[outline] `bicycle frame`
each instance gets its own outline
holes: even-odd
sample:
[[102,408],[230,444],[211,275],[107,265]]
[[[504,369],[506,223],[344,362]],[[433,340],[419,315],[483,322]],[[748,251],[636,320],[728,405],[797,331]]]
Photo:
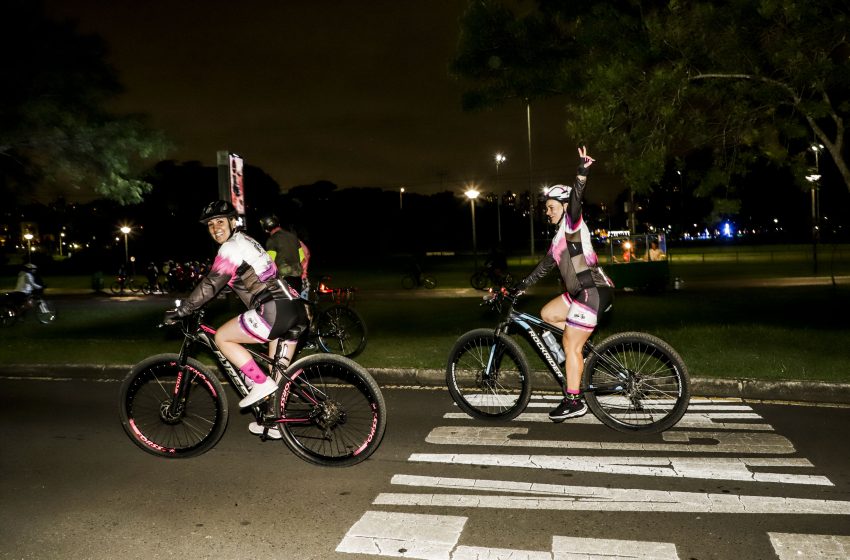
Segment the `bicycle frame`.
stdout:
[[[221,366],[230,382],[239,395],[244,397],[249,391],[244,377],[223,354],[215,342],[215,329],[203,323],[203,310],[184,320],[182,327],[184,340],[179,353],[178,364],[180,371],[175,388],[175,397],[170,406],[170,413],[178,415],[190,383],[180,383],[190,356],[194,353],[195,344],[199,343],[208,348],[214,355]],[[318,402],[315,395],[308,394],[284,372],[291,363],[294,356],[290,357],[287,351],[289,347],[295,348],[297,341],[285,340],[278,345],[276,355],[273,359],[248,347],[245,348],[254,359],[262,361],[270,367],[270,372],[278,381],[282,378],[287,380],[285,391],[290,391],[292,387],[299,397],[315,404]],[[305,422],[305,419],[281,419],[277,422]],[[256,404],[253,408],[258,419],[262,417]],[[313,390],[318,392],[318,388],[312,387]]]
[[[559,365],[535,328],[553,333],[557,340],[562,340],[564,330],[554,326],[527,312],[521,312],[514,309],[515,298],[505,297],[510,303],[505,316],[497,326],[495,330],[496,337],[501,334],[508,335],[511,325],[516,325],[522,329],[522,333],[543,360],[551,374],[564,392],[566,392],[566,378]],[[602,394],[614,393],[622,390],[623,386],[618,384],[604,387],[594,385],[582,388],[582,392],[586,393],[591,392]],[[620,370],[620,364],[612,364],[612,373],[616,373],[622,382],[626,384],[628,376]],[[583,347],[583,355],[596,352],[590,338]],[[494,357],[495,346],[493,346],[488,362],[487,371],[489,371]]]

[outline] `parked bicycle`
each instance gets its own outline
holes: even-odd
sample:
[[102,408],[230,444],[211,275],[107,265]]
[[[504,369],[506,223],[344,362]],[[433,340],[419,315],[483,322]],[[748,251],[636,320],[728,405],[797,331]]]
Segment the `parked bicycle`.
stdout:
[[34,315],[39,322],[43,324],[51,324],[56,318],[56,310],[52,303],[44,299],[43,294],[43,290],[36,290],[31,294],[27,294],[20,292],[11,292],[3,293],[0,299],[0,326],[6,327],[14,324],[19,321],[23,320],[30,310],[34,310]]
[[470,279],[470,283],[472,287],[478,290],[486,290],[490,288],[498,290],[505,286],[509,286],[513,284],[513,279],[509,272],[491,266],[485,266],[474,272]]
[[[659,338],[643,332],[623,332],[611,336],[596,344],[589,340],[584,347],[585,360],[581,389],[589,408],[602,423],[616,430],[624,432],[657,433],[674,426],[686,411],[689,401],[689,373],[683,360],[671,346]],[[531,368],[521,347],[509,334],[517,332],[526,338],[563,391],[566,387],[566,380],[560,366],[541,337],[541,332],[550,331],[558,341],[562,339],[563,331],[528,313],[514,310],[518,297],[502,290],[486,297],[484,301],[501,314],[496,329],[476,329],[461,335],[451,351],[447,362],[446,379],[451,398],[466,413],[476,418],[488,420],[511,420],[525,410],[531,395]]]
[[[279,430],[285,445],[299,458],[317,465],[340,467],[356,465],[371,456],[380,444],[386,427],[387,410],[380,388],[368,372],[352,360],[336,355],[317,354],[304,357],[293,362],[299,338],[304,334],[302,328],[289,331],[278,346],[278,355],[273,359],[250,347],[246,347],[256,362],[264,365],[279,384],[279,390],[269,397],[250,408],[257,422],[265,428],[262,438],[266,439],[270,430]],[[192,356],[199,345],[211,350],[229,383],[241,398],[248,394],[245,376],[224,357],[214,341],[215,329],[203,323],[203,309],[179,322],[184,338],[180,353],[153,355],[134,366],[120,388],[119,408],[123,428],[132,441],[143,450],[159,457],[184,458],[197,456],[213,448],[221,438],[227,426],[229,412],[227,395],[218,377]]]
[[[302,341],[300,349],[305,347],[309,349],[317,348],[324,352],[337,354],[350,358],[359,355],[366,347],[368,335],[366,324],[361,315],[350,306],[354,301],[355,288],[333,288],[328,285],[329,276],[324,276],[316,288],[310,287],[302,297],[307,305],[310,322],[308,332]],[[322,299],[335,302],[327,307],[323,307]]]
[[418,287],[423,286],[427,289],[432,289],[436,287],[436,281],[432,276],[419,272],[412,272],[402,276],[402,287],[405,289],[412,289]]
[[123,294],[126,290],[134,294],[139,292],[141,287],[135,283],[135,278],[131,276],[127,276],[120,273],[116,278],[115,282],[111,283],[110,289],[113,294]]

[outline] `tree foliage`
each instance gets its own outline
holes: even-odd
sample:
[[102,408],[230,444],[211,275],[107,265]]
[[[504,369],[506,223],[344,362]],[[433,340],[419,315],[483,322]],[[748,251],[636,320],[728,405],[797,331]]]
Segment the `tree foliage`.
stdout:
[[555,0],[508,4],[494,0],[472,0],[461,23],[461,38],[451,70],[469,84],[463,103],[470,109],[500,103],[516,97],[562,96],[569,116],[565,127],[570,136],[608,154],[610,166],[630,188],[641,192],[658,183],[668,168],[681,165],[692,153],[711,151],[713,166],[701,171],[701,194],[729,198],[747,170],[757,161],[788,168],[802,185],[813,158],[807,151],[812,141],[821,142],[850,190],[845,129],[850,112],[849,3],[845,0],[665,0],[589,0],[579,3]]
[[83,194],[104,196],[123,203],[136,203],[151,186],[139,176],[149,162],[164,157],[169,145],[162,135],[148,127],[140,116],[119,116],[108,113],[105,105],[122,90],[116,73],[105,61],[106,51],[103,41],[97,36],[80,34],[69,22],[55,22],[45,17],[38,2],[14,0],[4,3],[4,16],[0,21],[0,44],[4,53],[2,73],[5,84],[0,90],[0,183],[9,194],[21,194],[49,185],[68,192],[79,191]]

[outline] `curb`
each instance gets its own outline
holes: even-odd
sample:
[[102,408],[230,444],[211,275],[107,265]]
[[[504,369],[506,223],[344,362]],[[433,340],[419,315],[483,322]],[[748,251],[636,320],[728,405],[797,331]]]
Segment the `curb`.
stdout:
[[[768,381],[745,378],[719,378],[691,377],[691,392],[693,396],[727,398],[738,398],[746,400],[770,400],[827,404],[850,404],[850,383],[838,383],[815,381]],[[46,364],[7,364],[0,367],[0,378],[78,379],[92,381],[121,381],[127,374],[133,365],[69,364],[54,365]],[[369,368],[370,372],[380,385],[399,385],[445,387],[445,371],[434,369],[400,368]],[[546,372],[535,372],[532,376],[532,387],[542,390],[555,391],[560,389]]]

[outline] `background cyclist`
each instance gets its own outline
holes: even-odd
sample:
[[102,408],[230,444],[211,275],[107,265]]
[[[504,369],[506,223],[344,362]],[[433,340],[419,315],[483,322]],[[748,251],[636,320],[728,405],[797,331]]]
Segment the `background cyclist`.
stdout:
[[548,416],[555,422],[584,415],[588,408],[581,397],[580,386],[583,365],[582,348],[597,325],[599,315],[610,307],[613,297],[613,284],[598,265],[598,259],[591,245],[590,232],[582,217],[582,200],[589,168],[595,160],[586,154],[586,147],[578,149],[580,161],[574,186],[556,185],[545,191],[546,215],[550,223],[557,226],[556,233],[546,254],[533,271],[515,287],[520,293],[536,282],[557,265],[567,291],[546,304],[541,311],[541,318],[548,323],[564,329],[563,346],[566,357],[565,368],[567,382],[566,397]]
[[301,259],[299,252],[301,248],[301,243],[295,234],[281,228],[278,218],[272,214],[260,219],[260,224],[269,236],[266,242],[265,247],[277,267],[279,277],[283,279],[300,293],[303,288]]
[[[203,306],[229,285],[246,306],[248,311],[228,321],[217,330],[215,340],[222,353],[232,363],[237,366],[253,384],[247,396],[240,401],[240,407],[249,407],[277,390],[277,383],[264,372],[242,345],[248,343],[266,343],[279,337],[295,325],[306,325],[304,305],[297,292],[278,278],[275,264],[260,244],[239,229],[235,209],[229,202],[219,200],[211,203],[201,212],[200,221],[206,225],[211,236],[220,246],[211,268],[177,309],[166,313],[165,322],[170,323],[187,316]],[[249,428],[255,433],[253,423]]]

